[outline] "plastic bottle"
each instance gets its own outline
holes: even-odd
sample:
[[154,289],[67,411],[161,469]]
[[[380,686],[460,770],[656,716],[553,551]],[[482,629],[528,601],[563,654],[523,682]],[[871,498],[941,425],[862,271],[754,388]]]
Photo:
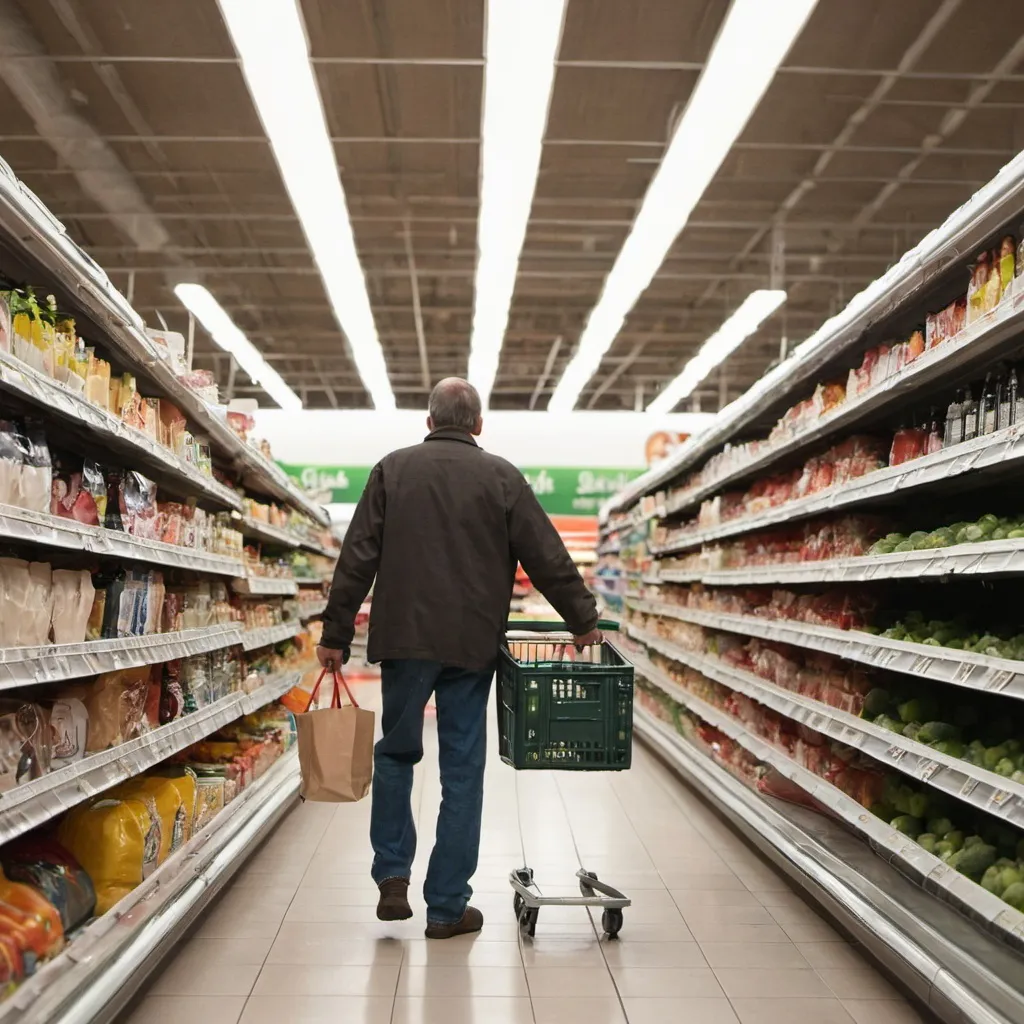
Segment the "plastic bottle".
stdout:
[[964,428],[963,416],[964,392],[960,390],[948,407],[946,414],[944,439],[943,440],[943,448],[960,443],[964,440],[963,434]]
[[978,428],[978,417],[979,403],[974,397],[972,389],[968,389],[962,407],[963,427],[962,436],[964,441],[968,441],[977,436]]

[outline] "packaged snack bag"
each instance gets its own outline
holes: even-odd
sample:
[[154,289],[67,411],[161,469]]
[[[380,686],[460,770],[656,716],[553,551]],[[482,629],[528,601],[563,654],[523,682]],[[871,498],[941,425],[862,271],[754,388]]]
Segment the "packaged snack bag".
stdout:
[[18,838],[7,844],[0,851],[4,873],[12,880],[34,886],[59,913],[65,935],[86,922],[94,913],[96,898],[91,879],[72,855],[51,838],[29,834]]
[[58,838],[86,870],[93,881],[97,896],[96,913],[101,916],[128,894],[156,869],[161,845],[161,830],[159,818],[151,814],[146,801],[132,798],[122,800],[105,798],[90,804],[80,805],[70,810],[59,826]]
[[197,808],[198,785],[195,772],[186,765],[166,765],[154,770],[152,776],[157,776],[176,788],[180,799],[182,811],[182,832],[180,840],[172,839],[172,848],[176,849],[191,839],[194,833]]
[[0,930],[12,936],[22,949],[22,955],[31,954],[38,960],[45,960],[59,953],[64,944],[64,930],[58,910],[39,892],[31,886],[10,880],[0,871]]
[[145,802],[151,815],[159,820],[159,844],[156,864],[162,864],[168,856],[183,844],[186,826],[186,811],[178,788],[168,779],[145,775],[128,780],[109,791],[111,797],[127,800],[136,799]]
[[80,699],[70,697],[53,700],[48,706],[52,748],[51,753],[51,770],[55,771],[84,758],[87,747],[88,725],[88,712],[86,706]]

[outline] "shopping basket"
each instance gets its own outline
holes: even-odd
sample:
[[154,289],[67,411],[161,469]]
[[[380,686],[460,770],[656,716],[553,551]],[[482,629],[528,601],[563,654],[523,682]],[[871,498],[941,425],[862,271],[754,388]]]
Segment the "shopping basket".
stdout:
[[[517,769],[600,770],[625,770],[631,765],[634,669],[609,641],[577,650],[563,622],[516,621],[510,624],[499,653],[497,710],[500,758]],[[616,622],[601,620],[598,629],[617,630]]]
[[[577,650],[563,622],[517,621],[509,624],[499,655],[497,700],[499,751],[503,761],[517,769],[622,770],[630,768],[631,756],[634,669],[608,640]],[[582,906],[602,909],[602,931],[615,938],[623,924],[623,908],[630,906],[630,899],[583,868],[577,872],[580,897],[545,897],[535,882],[532,869],[525,866],[510,873],[514,910],[522,930],[532,938],[542,906]],[[603,630],[617,630],[616,622],[601,620],[597,626]]]

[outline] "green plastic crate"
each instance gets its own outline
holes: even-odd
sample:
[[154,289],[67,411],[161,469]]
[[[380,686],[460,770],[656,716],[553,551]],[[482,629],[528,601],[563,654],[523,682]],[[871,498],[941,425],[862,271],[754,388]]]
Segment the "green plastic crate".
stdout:
[[[631,763],[634,669],[607,639],[599,647],[585,648],[580,661],[568,634],[558,634],[562,642],[536,636],[524,637],[522,631],[565,629],[562,623],[515,622],[499,653],[497,708],[500,757],[516,769],[603,770],[627,770]],[[602,628],[614,627],[614,623],[601,623]]]

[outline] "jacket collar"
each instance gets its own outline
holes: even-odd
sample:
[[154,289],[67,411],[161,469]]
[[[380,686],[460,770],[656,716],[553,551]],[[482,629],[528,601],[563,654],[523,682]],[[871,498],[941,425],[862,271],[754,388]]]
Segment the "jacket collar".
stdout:
[[469,444],[478,447],[477,443],[472,434],[462,428],[454,427],[443,427],[436,429],[426,436],[425,441],[442,440],[451,440]]

